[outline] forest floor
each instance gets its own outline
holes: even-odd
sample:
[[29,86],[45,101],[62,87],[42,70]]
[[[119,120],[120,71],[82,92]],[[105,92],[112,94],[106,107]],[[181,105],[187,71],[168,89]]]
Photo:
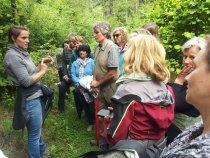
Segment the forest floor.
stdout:
[[[11,127],[8,127],[8,119],[12,118],[10,114],[10,112],[4,111],[1,108],[0,119],[0,149],[4,154],[6,156],[9,158],[23,158],[27,157],[26,153],[26,146],[22,138],[22,132],[19,131],[16,133],[15,134],[13,130],[11,130]],[[3,127],[4,125],[4,129]]]
[[[74,158],[80,155],[89,151],[96,150],[100,149],[96,146],[90,146],[90,140],[95,138],[95,130],[88,132],[86,131],[87,125],[87,121],[85,117],[84,112],[80,121],[77,116],[76,110],[72,94],[71,92],[70,95],[67,99],[65,112],[61,113],[57,111],[56,99],[55,99],[53,108],[46,119],[42,129],[42,135],[53,158]],[[21,130],[19,131],[13,130],[12,128],[13,106],[7,105],[0,100],[0,150],[9,158],[27,158],[27,130],[24,131],[24,137]]]
[[6,133],[5,131],[4,133],[2,126],[0,126],[0,148],[3,152],[5,156],[6,155],[9,158],[25,158],[27,157],[26,152],[27,154],[25,145],[23,141],[23,140],[18,139],[14,139],[11,135]]

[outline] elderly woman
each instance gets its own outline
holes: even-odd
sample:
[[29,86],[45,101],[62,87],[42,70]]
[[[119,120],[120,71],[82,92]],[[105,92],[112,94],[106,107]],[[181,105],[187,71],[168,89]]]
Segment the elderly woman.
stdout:
[[167,68],[164,60],[161,56],[161,50],[159,41],[155,37],[151,35],[140,34],[135,37],[133,37],[129,43],[128,49],[124,55],[124,73],[116,82],[118,86],[117,90],[112,98],[114,116],[110,123],[105,124],[105,136],[107,143],[112,145],[121,140],[129,139],[136,140],[137,143],[142,142],[146,148],[154,144],[162,148],[164,147],[164,141],[166,130],[170,125],[174,117],[174,102],[172,89],[168,86],[164,84],[164,81],[169,78],[169,71]]
[[190,104],[186,102],[185,97],[186,96],[187,84],[185,81],[185,77],[193,71],[193,59],[200,53],[198,52],[203,52],[206,46],[206,41],[204,38],[198,37],[194,37],[189,40],[182,46],[183,56],[183,63],[181,72],[180,72],[172,85],[171,85],[175,95],[175,118],[172,125],[169,128],[167,132],[168,138],[168,143],[172,142],[175,137],[184,130],[192,125],[197,122],[201,121],[201,119],[199,111],[194,107]]
[[123,55],[127,49],[128,35],[128,30],[127,32],[126,28],[122,27],[117,27],[113,32],[113,38],[114,42],[120,47],[119,53],[120,51],[119,56],[119,70],[121,76],[123,72],[123,68],[124,60]]
[[168,147],[164,149],[161,155],[161,158],[188,157],[196,157],[209,158],[210,156],[210,120],[209,115],[210,117],[210,84],[209,80],[210,76],[210,37],[208,37],[208,43],[206,51],[202,49],[203,53],[199,53],[197,57],[193,60],[192,64],[194,68],[194,70],[184,78],[187,80],[188,86],[186,97],[187,102],[195,107],[200,112],[203,122],[196,124],[187,130],[183,132],[177,137],[175,139]]
[[42,59],[41,63],[37,69],[34,64],[27,50],[29,42],[29,32],[26,27],[18,26],[13,26],[9,31],[9,39],[12,44],[8,49],[4,59],[4,63],[6,71],[8,75],[13,82],[17,89],[17,95],[16,100],[15,111],[13,121],[13,129],[24,129],[25,123],[27,128],[28,134],[28,158],[40,158],[43,154],[48,157],[50,156],[46,149],[46,145],[41,137],[41,129],[43,120],[42,111],[42,104],[41,97],[43,96],[43,92],[40,87],[40,81],[46,72],[48,67],[47,64],[53,60],[50,56]]

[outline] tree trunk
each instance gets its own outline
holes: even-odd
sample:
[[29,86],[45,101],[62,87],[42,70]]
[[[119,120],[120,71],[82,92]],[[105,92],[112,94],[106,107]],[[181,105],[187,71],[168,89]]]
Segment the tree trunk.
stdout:
[[16,19],[17,10],[16,5],[16,0],[10,0],[12,9],[12,20],[13,24],[18,24],[17,20]]
[[104,12],[104,16],[110,16],[112,13],[113,1],[111,0],[104,0],[105,4]]

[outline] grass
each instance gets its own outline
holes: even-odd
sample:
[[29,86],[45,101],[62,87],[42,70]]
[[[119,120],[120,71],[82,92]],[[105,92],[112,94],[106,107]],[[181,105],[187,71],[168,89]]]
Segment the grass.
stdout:
[[[54,158],[74,158],[86,152],[93,150],[99,150],[99,148],[95,146],[90,146],[90,140],[95,138],[95,131],[87,132],[86,129],[88,125],[85,117],[83,116],[81,120],[78,119],[72,93],[72,91],[66,100],[65,112],[59,113],[57,109],[57,98],[58,94],[56,89],[54,105],[51,111],[46,119],[42,129],[43,137],[46,143],[48,148],[51,152]],[[9,108],[5,105],[1,104],[0,109],[0,124],[2,127],[4,132],[10,135],[12,139],[18,140],[22,138],[22,133],[19,131],[14,131],[11,126],[12,121],[13,109]],[[27,137],[25,132],[24,142],[27,143]]]

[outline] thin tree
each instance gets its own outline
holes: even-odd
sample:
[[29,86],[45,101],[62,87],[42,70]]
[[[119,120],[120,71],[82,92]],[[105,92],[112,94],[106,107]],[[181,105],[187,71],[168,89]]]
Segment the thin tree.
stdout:
[[16,17],[17,13],[16,0],[10,0],[11,4],[12,12],[12,18],[13,24],[18,24]]

